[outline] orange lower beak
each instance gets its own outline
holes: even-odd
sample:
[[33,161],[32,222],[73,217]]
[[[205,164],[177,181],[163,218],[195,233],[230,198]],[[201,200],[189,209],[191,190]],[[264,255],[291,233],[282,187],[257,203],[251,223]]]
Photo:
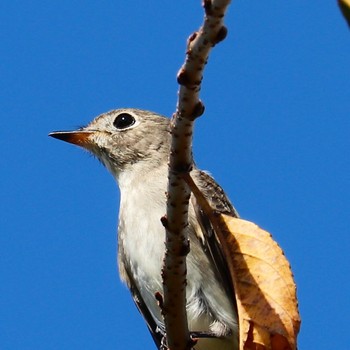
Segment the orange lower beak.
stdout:
[[82,147],[87,148],[88,145],[92,143],[89,137],[95,132],[92,131],[59,131],[55,132],[52,132],[48,135],[57,139],[77,145]]

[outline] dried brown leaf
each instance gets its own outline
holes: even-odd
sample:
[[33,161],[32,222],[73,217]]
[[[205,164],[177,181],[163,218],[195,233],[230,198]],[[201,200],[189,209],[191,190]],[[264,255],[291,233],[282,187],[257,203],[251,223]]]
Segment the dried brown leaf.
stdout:
[[296,294],[296,288],[290,266],[282,250],[272,238],[270,234],[251,222],[221,214],[216,222],[216,233],[221,245],[232,276],[237,303],[239,317],[240,345],[241,350],[255,349],[268,350],[296,350],[296,340],[300,325]]

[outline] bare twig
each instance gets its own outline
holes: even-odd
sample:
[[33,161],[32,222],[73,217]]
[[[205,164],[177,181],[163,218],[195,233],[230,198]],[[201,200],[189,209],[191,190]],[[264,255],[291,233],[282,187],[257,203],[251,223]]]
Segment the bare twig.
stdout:
[[166,249],[164,265],[162,273],[163,279],[164,298],[163,311],[165,322],[168,348],[172,350],[181,350],[190,349],[193,345],[189,333],[186,312],[186,256],[189,251],[189,243],[186,231],[188,224],[188,206],[190,195],[190,190],[181,175],[190,172],[192,167],[192,137],[194,120],[204,112],[204,106],[199,99],[199,95],[203,73],[211,48],[226,37],[227,31],[223,23],[224,14],[230,2],[229,0],[204,0],[203,5],[205,12],[204,22],[201,28],[190,36],[187,45],[186,59],[178,74],[177,78],[180,85],[177,109],[173,116],[171,129],[172,139],[171,152],[169,162],[169,173],[167,215],[162,220],[167,232],[166,239]]

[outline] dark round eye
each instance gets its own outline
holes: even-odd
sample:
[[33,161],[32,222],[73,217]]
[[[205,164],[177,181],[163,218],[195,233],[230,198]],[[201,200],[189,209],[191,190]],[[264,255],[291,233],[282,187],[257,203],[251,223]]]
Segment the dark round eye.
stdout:
[[131,115],[127,113],[120,113],[115,119],[113,123],[114,126],[118,129],[123,129],[127,128],[131,126],[135,123],[135,118]]

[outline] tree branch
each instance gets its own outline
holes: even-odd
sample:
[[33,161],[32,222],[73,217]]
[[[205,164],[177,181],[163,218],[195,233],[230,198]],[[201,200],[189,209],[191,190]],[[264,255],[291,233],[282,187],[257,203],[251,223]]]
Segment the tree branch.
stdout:
[[166,327],[167,347],[172,350],[181,350],[190,349],[193,345],[189,333],[186,312],[186,257],[190,249],[186,229],[188,225],[188,206],[191,192],[181,175],[191,172],[193,162],[192,155],[192,137],[194,120],[204,113],[204,106],[199,99],[199,95],[203,73],[211,48],[226,37],[227,31],[223,23],[224,15],[230,1],[218,0],[204,0],[203,5],[205,12],[204,22],[200,29],[189,37],[187,44],[187,49],[185,62],[178,73],[177,80],[180,85],[177,109],[172,119],[171,126],[172,142],[169,162],[167,215],[161,220],[166,229],[166,249],[162,273],[163,281],[164,302],[162,309]]

